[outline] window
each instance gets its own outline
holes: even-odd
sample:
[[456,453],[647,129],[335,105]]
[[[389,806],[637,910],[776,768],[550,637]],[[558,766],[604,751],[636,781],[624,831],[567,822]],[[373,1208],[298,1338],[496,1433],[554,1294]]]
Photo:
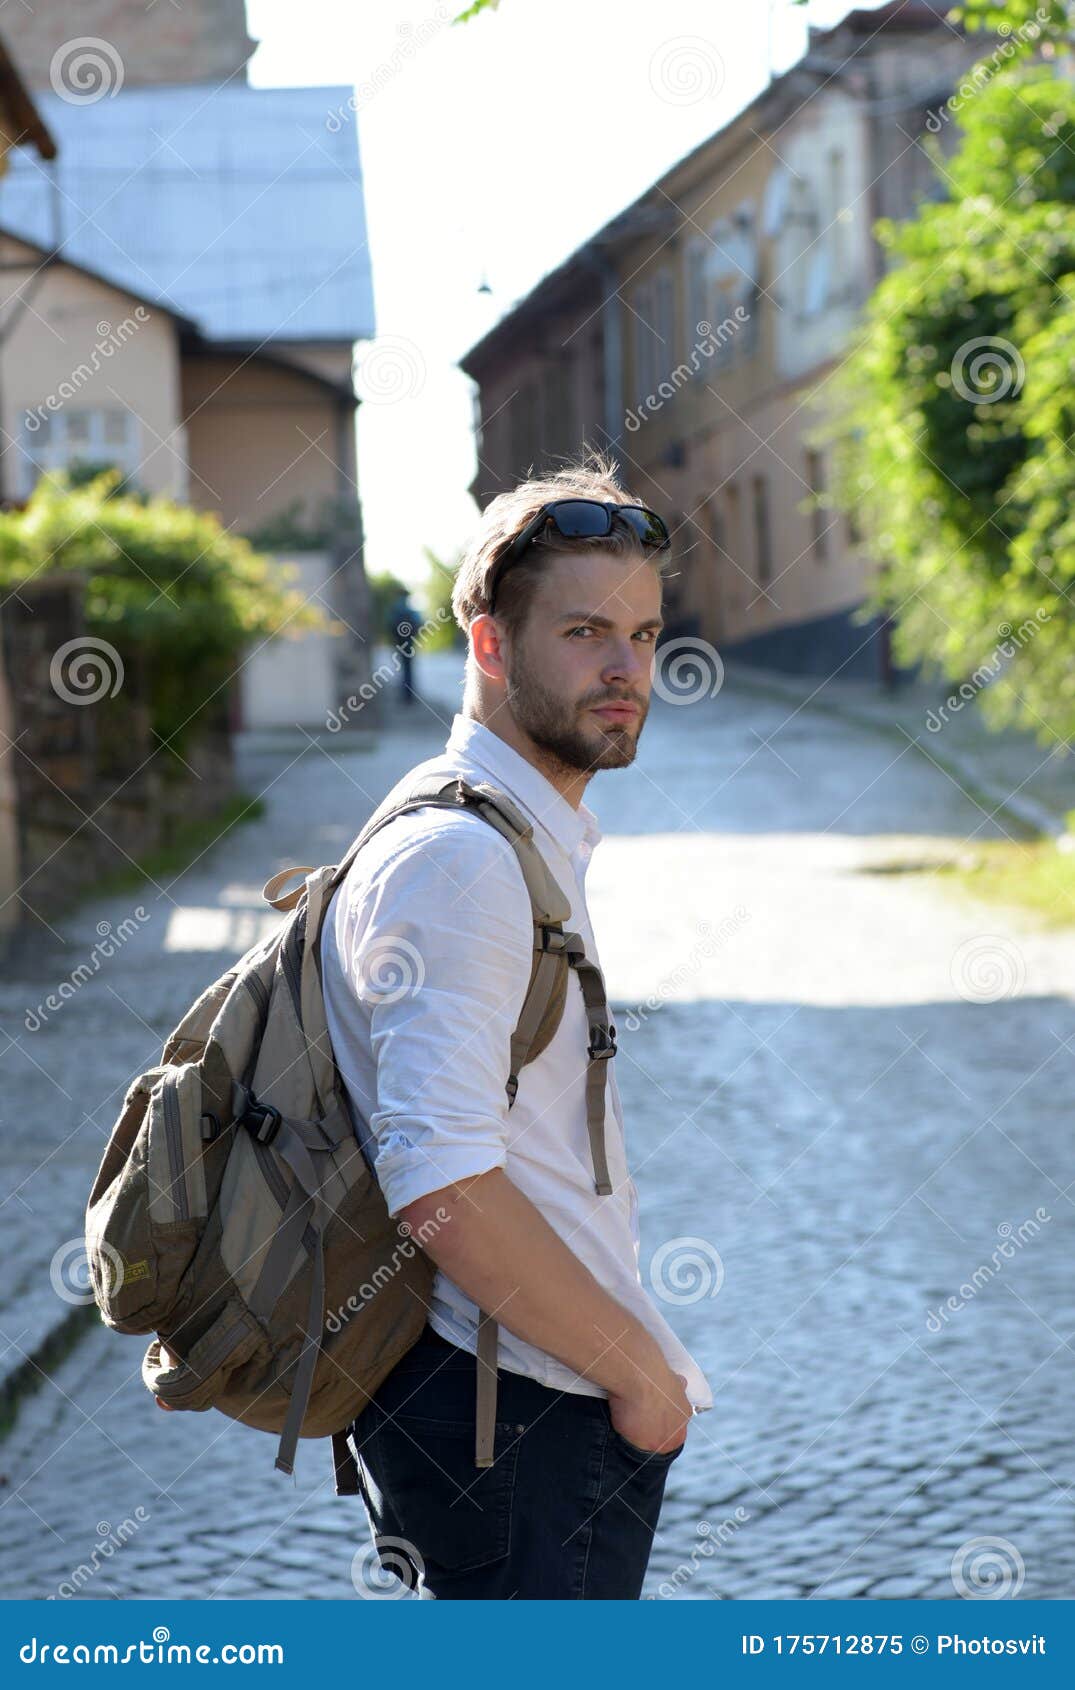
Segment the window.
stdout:
[[636,290],[632,300],[634,333],[634,373],[638,399],[642,400],[653,393],[656,383],[656,341],[653,328],[654,306],[652,289],[648,284]]
[[20,434],[21,461],[20,478],[22,496],[28,498],[41,474],[47,471],[71,468],[79,464],[116,465],[126,476],[134,476],[140,467],[138,420],[133,412],[120,408],[62,410],[51,412],[42,407],[37,410],[27,409],[23,416]]
[[[826,562],[829,554],[828,543],[828,532],[829,522],[828,513],[823,505],[814,502],[810,510],[812,554],[818,563]],[[818,451],[812,449],[806,451],[806,477],[810,492],[816,498],[824,498],[825,488],[823,455]]]
[[703,331],[699,330],[699,323],[710,321],[708,313],[706,263],[707,251],[706,243],[701,240],[695,240],[687,247],[687,274],[686,278],[687,320],[685,327],[685,349],[688,354],[700,339],[704,339]]
[[772,556],[767,484],[764,477],[758,476],[752,478],[752,496],[755,538],[756,578],[759,584],[764,585],[772,579]]
[[724,530],[726,538],[726,548],[730,556],[736,558],[741,550],[739,486],[734,483],[728,483],[724,489],[725,509],[725,519]]
[[537,424],[537,388],[533,382],[527,382],[514,396],[509,407],[512,472],[520,476],[528,475],[532,465],[536,468],[536,459],[538,451]]
[[542,377],[542,430],[541,447],[543,459],[569,453],[575,449],[576,435],[572,382],[573,376],[573,363],[569,353],[562,351],[548,354]]
[[673,277],[667,269],[657,276],[655,287],[655,322],[657,350],[661,368],[659,379],[666,375],[676,360],[674,356],[675,336],[675,306]]

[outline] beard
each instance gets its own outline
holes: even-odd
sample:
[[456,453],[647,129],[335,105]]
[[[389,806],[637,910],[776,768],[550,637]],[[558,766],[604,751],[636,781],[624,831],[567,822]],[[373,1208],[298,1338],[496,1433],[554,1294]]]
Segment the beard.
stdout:
[[[648,712],[648,702],[622,689],[615,693],[599,692],[577,703],[564,698],[546,687],[524,649],[517,645],[506,687],[507,701],[516,723],[548,756],[567,769],[587,772],[628,766],[635,760],[638,740]],[[587,714],[587,707],[611,702],[631,702],[639,708],[639,715],[630,723],[603,722]]]

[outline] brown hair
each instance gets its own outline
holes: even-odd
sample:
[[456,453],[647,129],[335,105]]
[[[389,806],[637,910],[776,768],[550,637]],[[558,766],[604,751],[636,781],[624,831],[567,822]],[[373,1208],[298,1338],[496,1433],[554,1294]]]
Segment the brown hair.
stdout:
[[[464,553],[453,585],[452,606],[456,620],[465,633],[478,615],[488,612],[488,588],[494,569],[510,545],[543,504],[559,498],[591,498],[611,503],[636,504],[640,502],[621,485],[615,460],[595,448],[585,448],[579,460],[540,477],[527,480],[493,499],[483,513],[479,529]],[[613,556],[645,557],[662,573],[671,553],[647,551],[627,525],[614,519],[612,533],[600,538],[569,539],[553,533],[548,540],[538,539],[523,557],[506,572],[497,588],[495,616],[502,618],[510,636],[514,638],[524,624],[535,583],[541,571],[543,554],[600,548]]]

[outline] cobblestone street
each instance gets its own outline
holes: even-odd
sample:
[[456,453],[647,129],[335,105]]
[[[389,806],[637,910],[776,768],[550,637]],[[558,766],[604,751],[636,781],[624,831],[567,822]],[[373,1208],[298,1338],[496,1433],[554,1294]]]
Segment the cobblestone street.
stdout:
[[[715,697],[686,707],[655,700],[635,766],[597,777],[586,795],[606,835],[588,874],[590,909],[619,1032],[618,1075],[642,1209],[642,1275],[712,1382],[716,1407],[698,1418],[672,1473],[646,1594],[681,1599],[866,1596],[1075,1595],[1071,1115],[1075,1076],[1075,937],[949,890],[928,866],[967,838],[1002,838],[1009,827],[907,744],[734,684]],[[23,1368],[68,1309],[49,1280],[58,1247],[77,1241],[89,1183],[130,1074],[150,1064],[186,1003],[275,917],[261,904],[261,884],[282,865],[334,860],[397,775],[442,746],[458,694],[456,659],[424,660],[417,677],[429,696],[409,722],[397,708],[375,748],[349,749],[344,739],[248,758],[243,784],[267,809],[174,882],[87,905],[0,990],[4,1074],[0,1179],[7,1267],[0,1299],[0,1372]],[[122,1542],[76,1590],[82,1597],[356,1597],[370,1556],[360,1502],[334,1497],[325,1447],[304,1445],[294,1481],[273,1472],[274,1440],[213,1415],[160,1414],[138,1378],[145,1342],[92,1327],[22,1402],[0,1452],[0,1578],[5,1596],[62,1596],[97,1544]],[[128,936],[95,976],[42,1019],[35,1007],[140,906]]]

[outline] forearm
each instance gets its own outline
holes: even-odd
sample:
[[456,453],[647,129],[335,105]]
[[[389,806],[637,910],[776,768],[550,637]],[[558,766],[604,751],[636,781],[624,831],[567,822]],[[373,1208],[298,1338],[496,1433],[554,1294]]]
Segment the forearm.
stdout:
[[418,1199],[399,1213],[421,1238],[428,1254],[452,1281],[510,1332],[618,1396],[634,1397],[667,1390],[670,1368],[654,1338],[638,1319],[611,1296],[501,1168]]

